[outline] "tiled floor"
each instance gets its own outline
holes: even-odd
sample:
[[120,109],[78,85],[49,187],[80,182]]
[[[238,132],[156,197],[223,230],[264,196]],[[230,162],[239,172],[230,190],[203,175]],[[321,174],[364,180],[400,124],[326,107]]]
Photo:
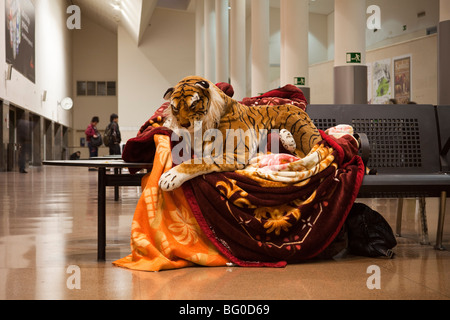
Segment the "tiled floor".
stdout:
[[[211,300],[246,299],[274,300],[315,299],[450,299],[450,252],[433,250],[437,220],[437,199],[427,199],[428,226],[431,245],[420,245],[421,234],[415,207],[415,200],[406,200],[404,208],[402,234],[395,249],[396,257],[391,260],[349,256],[327,261],[313,261],[280,269],[226,267],[222,268],[191,268],[157,273],[149,272],[136,272],[114,267],[111,262],[129,254],[129,234],[135,206],[139,197],[139,189],[135,187],[122,188],[120,202],[114,202],[113,189],[107,191],[107,262],[96,262],[97,217],[96,212],[97,174],[84,168],[43,167],[30,169],[30,174],[0,173],[0,299],[146,299],[150,300],[195,299]],[[394,228],[397,199],[368,199],[364,201],[384,215]],[[448,205],[444,239],[444,244],[450,249],[450,209]],[[369,289],[370,285],[378,283],[381,289]],[[81,288],[72,288],[77,282]]]

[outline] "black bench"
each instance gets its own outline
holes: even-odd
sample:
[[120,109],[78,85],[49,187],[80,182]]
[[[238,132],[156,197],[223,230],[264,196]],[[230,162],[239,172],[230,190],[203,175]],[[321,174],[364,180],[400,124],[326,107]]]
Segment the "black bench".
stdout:
[[[365,160],[368,168],[376,170],[377,175],[366,175],[359,193],[358,198],[390,198],[394,197],[400,199],[397,220],[399,227],[401,221],[402,199],[409,197],[440,197],[438,227],[435,248],[442,250],[443,227],[447,194],[450,190],[450,175],[443,171],[441,160],[442,145],[440,141],[439,122],[437,118],[437,112],[449,112],[449,108],[437,108],[431,105],[311,105],[306,109],[309,115],[319,129],[324,131],[329,128],[341,124],[347,124],[352,126],[355,132],[368,139],[367,143],[362,139],[361,154]],[[422,215],[424,215],[424,206],[422,206]]]

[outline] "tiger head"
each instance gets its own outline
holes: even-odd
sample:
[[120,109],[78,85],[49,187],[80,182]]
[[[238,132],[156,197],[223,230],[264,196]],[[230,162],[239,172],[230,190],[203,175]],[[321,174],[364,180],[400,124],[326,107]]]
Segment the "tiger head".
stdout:
[[231,99],[227,96],[213,83],[203,78],[195,76],[191,76],[185,78],[178,83],[175,87],[168,89],[164,96],[165,100],[170,101],[170,105],[166,110],[166,121],[165,126],[175,130],[182,128],[193,131],[195,122],[202,122],[203,131],[211,129],[217,128],[221,118],[227,112],[227,106],[231,103]]

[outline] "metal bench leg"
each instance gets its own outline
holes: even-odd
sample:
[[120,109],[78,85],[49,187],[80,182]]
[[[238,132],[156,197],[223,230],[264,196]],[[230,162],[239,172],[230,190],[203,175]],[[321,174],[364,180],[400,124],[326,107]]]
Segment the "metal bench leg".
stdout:
[[441,193],[439,209],[439,214],[437,232],[435,249],[440,250],[445,250],[445,249],[442,244],[443,238],[444,221],[446,208],[446,204],[447,192],[443,191]]
[[98,175],[98,227],[97,225],[98,231],[98,242],[97,247],[98,253],[97,251],[99,261],[105,261],[106,255],[106,194],[106,168],[99,168]]
[[419,216],[421,223],[421,228],[422,226],[421,232],[421,236],[422,238],[420,242],[421,245],[430,245],[430,243],[428,235],[428,229],[426,213],[426,201],[425,197],[419,197],[417,200],[419,207]]
[[399,198],[398,201],[397,213],[396,222],[396,234],[399,238],[401,235],[401,227],[402,221],[403,203],[404,198]]
[[[114,189],[114,199],[116,202],[119,201],[119,186],[115,186]],[[114,174],[117,175],[121,173],[121,170],[118,168],[114,168]]]

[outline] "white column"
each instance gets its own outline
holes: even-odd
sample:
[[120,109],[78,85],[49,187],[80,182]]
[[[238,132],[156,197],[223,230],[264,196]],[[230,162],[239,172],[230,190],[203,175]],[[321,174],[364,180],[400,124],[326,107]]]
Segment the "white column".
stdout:
[[216,44],[216,82],[229,82],[229,11],[229,7],[228,0],[216,0]]
[[335,0],[335,62],[335,66],[350,65],[347,62],[347,53],[361,53],[361,62],[355,64],[364,65],[366,62],[366,32],[367,22],[366,5],[365,1],[357,0]]
[[251,75],[251,80],[252,96],[256,96],[266,92],[269,90],[269,81],[270,83],[269,74],[270,69],[269,62],[269,42],[270,32],[269,28],[270,14],[269,0],[252,0],[251,5],[251,36],[252,34],[251,43],[252,50]]
[[235,93],[233,97],[237,100],[241,100],[247,96],[246,89],[246,36],[245,38],[246,30],[246,1],[240,0],[230,0],[230,5],[231,9],[230,14],[230,79]]
[[215,8],[215,0],[204,0],[204,28],[205,32],[204,37],[204,77],[214,83],[216,82],[215,66],[216,62],[215,59],[216,41]]
[[367,97],[367,77],[366,54],[366,29],[367,27],[366,2],[359,0],[335,0],[335,39],[334,43],[335,47],[334,88],[334,104],[366,104],[368,100]]
[[204,76],[205,67],[204,63],[205,59],[204,60],[205,55],[204,48],[204,31],[205,33],[204,24],[204,0],[196,0],[195,24],[196,32],[196,37],[195,44],[196,48],[195,59],[195,71],[197,76]]
[[309,48],[308,43],[309,21],[309,0],[280,0],[281,23],[280,27],[281,31],[280,76],[280,85],[283,86],[287,84],[294,84],[294,78],[299,77],[305,78],[305,87],[309,86]]

